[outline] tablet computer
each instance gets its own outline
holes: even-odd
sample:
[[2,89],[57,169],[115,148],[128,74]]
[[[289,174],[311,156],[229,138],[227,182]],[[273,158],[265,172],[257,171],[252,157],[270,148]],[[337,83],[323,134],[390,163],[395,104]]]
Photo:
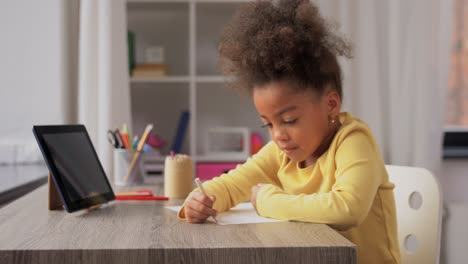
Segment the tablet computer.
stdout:
[[33,132],[38,143],[51,175],[66,211],[70,213],[114,200],[115,196],[87,132],[83,125],[54,125],[52,126],[33,126]]

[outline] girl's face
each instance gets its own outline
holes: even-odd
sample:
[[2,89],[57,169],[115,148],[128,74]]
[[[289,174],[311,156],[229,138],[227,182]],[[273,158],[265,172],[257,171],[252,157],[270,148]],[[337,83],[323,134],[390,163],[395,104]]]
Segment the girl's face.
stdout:
[[336,119],[339,113],[340,105],[340,98],[336,91],[328,88],[322,96],[318,96],[316,92],[307,89],[303,91],[296,91],[286,82],[273,82],[266,85],[254,87],[253,92],[253,98],[255,106],[262,119],[264,126],[268,128],[271,138],[277,145],[290,159],[301,163],[305,167],[314,163],[317,157],[314,155],[321,144],[332,131],[332,125],[331,120]]

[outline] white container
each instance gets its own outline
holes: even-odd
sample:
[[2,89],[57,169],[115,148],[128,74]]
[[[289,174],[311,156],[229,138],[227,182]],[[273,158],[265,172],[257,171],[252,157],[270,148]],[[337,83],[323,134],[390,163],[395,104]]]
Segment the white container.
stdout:
[[[143,162],[145,153],[141,151],[140,152],[123,149],[114,149],[114,184],[118,186],[127,186],[141,184],[143,181],[143,172],[144,174]],[[132,168],[130,168],[133,158],[134,160]]]
[[211,157],[221,157],[227,160],[246,160],[250,155],[250,132],[249,128],[245,127],[212,127],[207,129],[205,136],[205,151],[204,155]]
[[164,64],[165,58],[165,52],[164,47],[160,46],[150,46],[145,49],[145,62],[148,63],[160,64]]

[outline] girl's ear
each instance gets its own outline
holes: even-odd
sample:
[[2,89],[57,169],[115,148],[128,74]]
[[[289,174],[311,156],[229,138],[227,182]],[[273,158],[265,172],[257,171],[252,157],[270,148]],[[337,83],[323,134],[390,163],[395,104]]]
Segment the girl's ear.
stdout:
[[333,117],[338,115],[340,113],[341,103],[341,99],[339,95],[336,90],[333,89],[326,92],[325,98],[326,100],[327,108],[329,115],[333,116]]

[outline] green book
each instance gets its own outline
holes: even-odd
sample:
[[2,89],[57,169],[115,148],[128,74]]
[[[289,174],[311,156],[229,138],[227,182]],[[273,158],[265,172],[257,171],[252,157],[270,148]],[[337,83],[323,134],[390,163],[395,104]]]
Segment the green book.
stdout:
[[128,45],[128,55],[129,71],[130,77],[132,74],[133,70],[135,67],[135,33],[131,31],[128,31],[128,37],[127,35]]

